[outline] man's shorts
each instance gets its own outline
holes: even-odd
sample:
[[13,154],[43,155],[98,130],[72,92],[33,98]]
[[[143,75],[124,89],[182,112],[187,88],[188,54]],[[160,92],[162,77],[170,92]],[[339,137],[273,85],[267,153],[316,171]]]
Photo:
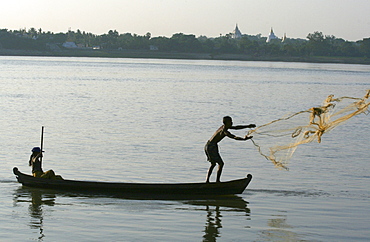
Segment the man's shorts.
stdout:
[[223,165],[224,163],[219,153],[218,147],[217,143],[213,143],[208,141],[206,145],[205,146],[205,151],[208,161],[212,164],[216,164]]

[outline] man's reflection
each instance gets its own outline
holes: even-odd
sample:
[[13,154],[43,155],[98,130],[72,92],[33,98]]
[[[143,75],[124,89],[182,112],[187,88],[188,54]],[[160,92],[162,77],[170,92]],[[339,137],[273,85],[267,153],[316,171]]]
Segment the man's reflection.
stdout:
[[206,208],[207,212],[207,217],[205,229],[203,232],[205,233],[203,237],[203,241],[207,242],[210,241],[216,241],[216,238],[219,237],[220,232],[219,229],[222,228],[221,219],[222,216],[220,212],[220,207],[216,206],[214,210],[210,209],[210,208],[207,204]]
[[220,237],[220,231],[222,227],[222,211],[231,211],[242,212],[245,216],[250,217],[250,210],[247,206],[248,202],[239,197],[234,197],[229,197],[226,199],[207,200],[201,201],[188,201],[187,204],[198,206],[205,206],[205,210],[207,214],[205,226],[203,232],[204,232],[203,239],[204,242],[216,241],[217,238]]

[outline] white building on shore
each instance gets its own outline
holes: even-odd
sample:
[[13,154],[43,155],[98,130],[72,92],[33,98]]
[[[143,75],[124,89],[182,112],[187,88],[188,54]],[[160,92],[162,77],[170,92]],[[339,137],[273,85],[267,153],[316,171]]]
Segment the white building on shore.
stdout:
[[270,32],[270,33],[266,41],[268,44],[271,40],[278,39],[278,37],[274,34],[272,26]]
[[[236,24],[236,26],[234,30],[230,33],[232,38],[235,39],[240,39],[244,36],[243,35],[240,30],[238,26],[238,24]],[[274,40],[279,40],[279,39],[275,34],[272,27],[271,26],[270,32],[266,40],[267,44],[268,43]],[[287,40],[286,33],[284,33],[284,35],[281,40],[283,42]],[[261,39],[261,34],[259,34],[255,36]]]
[[242,38],[242,34],[238,27],[237,23],[235,29],[232,33],[232,37],[235,39],[239,39]]
[[66,48],[78,48],[78,47],[75,43],[75,42],[68,41],[64,43],[63,44],[62,46]]

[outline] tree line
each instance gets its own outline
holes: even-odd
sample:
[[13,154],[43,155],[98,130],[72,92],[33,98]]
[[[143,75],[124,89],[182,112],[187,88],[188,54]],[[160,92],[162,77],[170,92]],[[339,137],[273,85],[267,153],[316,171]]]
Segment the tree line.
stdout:
[[349,41],[330,35],[325,35],[321,32],[317,31],[313,33],[309,33],[305,39],[292,39],[288,38],[283,41],[280,39],[275,39],[267,43],[266,38],[259,35],[245,35],[241,38],[235,39],[231,33],[213,38],[202,36],[197,37],[192,34],[175,33],[170,37],[159,36],[153,38],[149,32],[144,35],[140,35],[128,33],[121,34],[114,30],[110,30],[105,34],[98,35],[79,30],[75,31],[69,31],[65,33],[58,33],[46,32],[41,29],[31,28],[27,29],[14,30],[0,29],[0,49],[29,50],[45,51],[56,50],[64,50],[63,43],[68,42],[74,42],[81,48],[89,48],[96,47],[107,50],[149,50],[151,45],[153,51],[154,50],[169,52],[194,53],[227,54],[243,54],[256,57],[265,56],[284,56],[293,57],[316,56],[345,57],[370,57],[370,38],[366,38],[356,41]]

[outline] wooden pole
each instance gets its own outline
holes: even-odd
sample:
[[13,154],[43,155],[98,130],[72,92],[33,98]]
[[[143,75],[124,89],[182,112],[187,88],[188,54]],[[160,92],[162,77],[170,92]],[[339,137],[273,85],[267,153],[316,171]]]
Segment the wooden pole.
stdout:
[[40,144],[41,154],[40,160],[42,163],[43,154],[42,156],[43,148],[43,138],[44,130],[44,126],[42,126],[41,137],[41,146]]

